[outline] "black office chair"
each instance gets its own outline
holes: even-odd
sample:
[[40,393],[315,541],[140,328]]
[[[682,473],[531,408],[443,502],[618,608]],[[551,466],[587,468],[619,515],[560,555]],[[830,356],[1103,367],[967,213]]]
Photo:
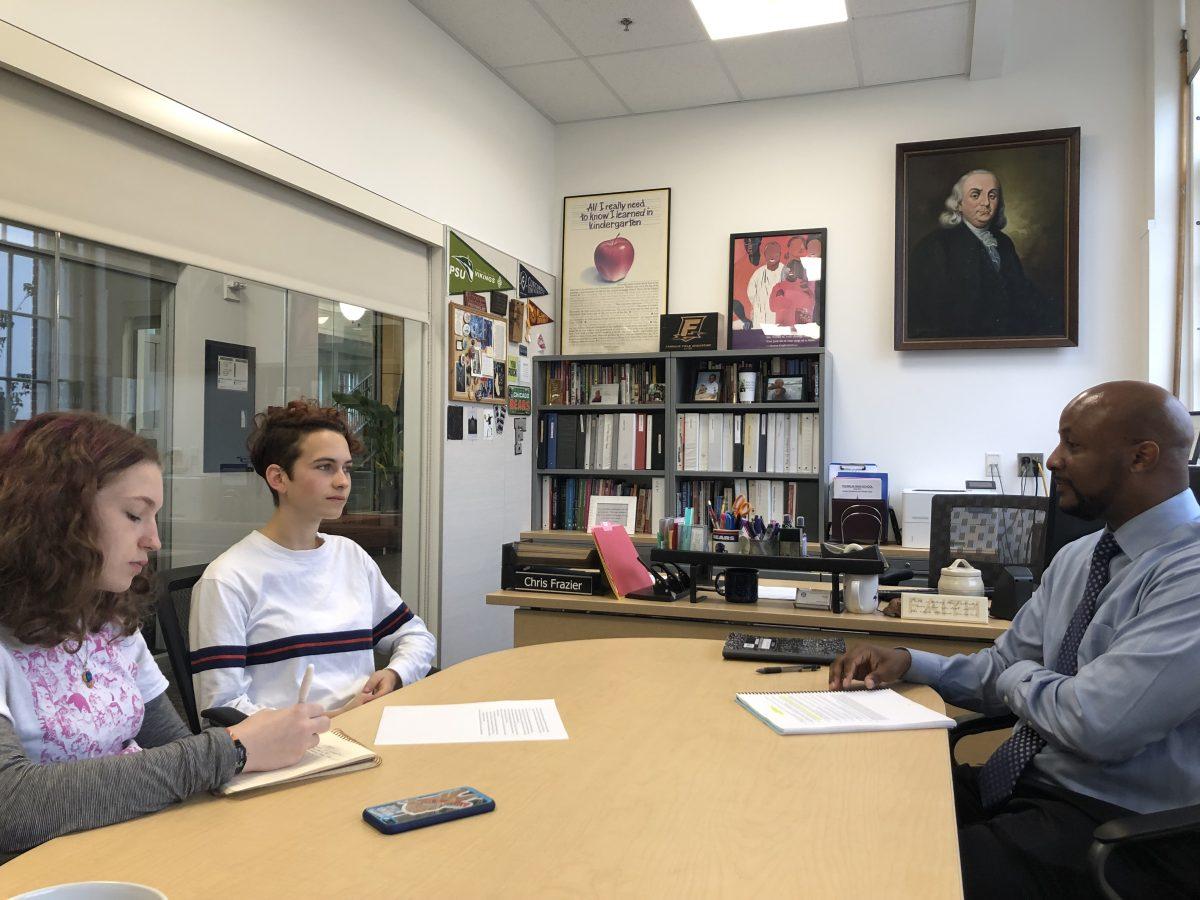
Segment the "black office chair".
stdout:
[[1043,561],[1043,547],[1048,498],[1028,496],[956,493],[934,495],[931,505],[929,572],[928,586],[936,588],[942,569],[956,559],[963,558],[976,567],[1017,566],[1030,569],[1034,582],[1040,579]]
[[161,633],[171,668],[181,699],[188,725],[194,734],[200,734],[201,728],[193,687],[189,645],[186,631],[181,622],[186,623],[189,616],[192,589],[208,565],[201,564],[173,569],[159,573],[156,607],[157,627]]
[[[1135,843],[1151,843],[1156,840],[1182,835],[1194,835],[1200,843],[1200,804],[1153,813],[1131,815],[1103,823],[1094,830],[1089,856],[1093,878],[1101,894],[1110,900],[1120,900],[1121,895],[1109,882],[1106,876],[1106,865],[1111,854]],[[955,762],[955,749],[960,740],[969,736],[1014,727],[1018,721],[1015,715],[985,716],[978,714],[967,714],[955,718],[956,726],[949,732],[951,759]]]

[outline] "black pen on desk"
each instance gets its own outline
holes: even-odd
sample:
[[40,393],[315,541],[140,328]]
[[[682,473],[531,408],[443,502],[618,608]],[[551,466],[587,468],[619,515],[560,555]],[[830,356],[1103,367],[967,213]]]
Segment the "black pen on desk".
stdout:
[[807,672],[818,671],[821,667],[816,664],[803,664],[805,665],[783,666],[769,666],[756,668],[756,672],[760,674],[776,674],[790,672],[799,672],[803,671]]

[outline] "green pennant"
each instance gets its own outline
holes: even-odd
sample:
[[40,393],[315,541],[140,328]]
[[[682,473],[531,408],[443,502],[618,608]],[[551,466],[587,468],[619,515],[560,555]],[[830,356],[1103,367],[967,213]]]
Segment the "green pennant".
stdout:
[[510,290],[514,287],[501,273],[451,230],[449,238],[448,280],[449,284],[448,294],[455,295],[477,291],[501,291]]

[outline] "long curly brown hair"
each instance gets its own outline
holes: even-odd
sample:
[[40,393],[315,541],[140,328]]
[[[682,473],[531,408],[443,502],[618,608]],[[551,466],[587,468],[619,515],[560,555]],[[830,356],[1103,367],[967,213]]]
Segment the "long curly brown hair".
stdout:
[[0,624],[11,630],[21,643],[50,647],[69,641],[78,649],[85,635],[110,626],[123,637],[137,630],[153,594],[152,580],[144,573],[135,577],[129,590],[119,594],[96,589],[104,558],[97,543],[92,513],[97,491],[123,470],[143,461],[159,463],[158,453],[151,442],[100,416],[80,411],[40,414],[0,437]]
[[[300,444],[308,434],[316,431],[327,430],[340,434],[346,439],[351,455],[361,454],[365,447],[351,429],[343,412],[336,407],[321,407],[317,401],[302,398],[290,401],[283,407],[273,406],[254,417],[255,427],[247,442],[253,468],[265,481],[267,467],[278,464],[291,478],[294,464],[300,455]],[[279,506],[279,498],[276,491],[268,485],[275,505]]]

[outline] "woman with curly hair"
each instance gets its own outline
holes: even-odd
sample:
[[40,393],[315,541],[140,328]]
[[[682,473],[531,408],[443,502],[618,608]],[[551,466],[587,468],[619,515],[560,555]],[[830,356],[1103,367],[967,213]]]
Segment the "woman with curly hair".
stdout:
[[154,518],[162,504],[162,478],[157,453],[148,441],[101,417],[86,413],[40,414],[0,438],[0,796],[5,800],[0,822],[0,861],[56,836],[131,819],[223,784],[240,771],[263,771],[295,763],[330,725],[319,706],[307,703],[253,715],[231,731],[220,727],[192,736],[165,695],[166,683],[137,628],[149,605],[153,587],[146,571],[150,556],[161,547]]
[[[246,714],[289,703],[309,664],[315,668],[309,698],[337,714],[425,677],[437,649],[433,635],[385,580],[376,562],[356,543],[345,537],[320,533],[321,521],[340,518],[350,492],[352,456],[363,449],[340,411],[308,400],[296,400],[258,415],[249,446],[253,467],[269,486],[276,508],[272,518],[213,561],[193,589],[190,628],[195,691],[200,707],[229,707]],[[389,660],[384,668],[375,669],[375,652]]]

